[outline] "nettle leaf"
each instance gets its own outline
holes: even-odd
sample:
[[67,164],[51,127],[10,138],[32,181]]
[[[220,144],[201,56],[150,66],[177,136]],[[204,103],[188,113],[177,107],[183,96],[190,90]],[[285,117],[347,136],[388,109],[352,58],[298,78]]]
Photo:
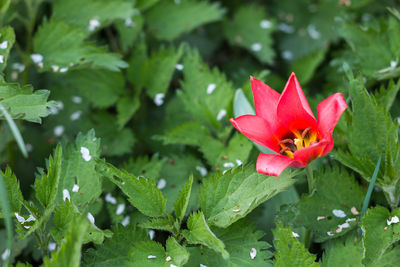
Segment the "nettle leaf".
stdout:
[[316,242],[321,242],[344,235],[356,227],[364,198],[365,193],[351,174],[342,168],[334,167],[331,168],[328,167],[315,174],[316,184],[316,191],[311,195],[303,196],[300,201],[294,204],[296,211],[295,216],[289,215],[296,226],[303,226],[314,232],[314,238]]
[[95,248],[89,248],[83,255],[83,261],[82,266],[96,266],[100,267],[102,266],[106,267],[111,266],[121,266],[125,265],[126,261],[129,260],[129,255],[133,249],[133,245],[140,242],[149,240],[149,236],[147,232],[142,229],[131,224],[126,227],[119,225],[114,226],[113,230],[113,236],[105,240],[105,242],[101,245],[96,245]]
[[361,239],[353,235],[349,235],[345,240],[340,239],[333,240],[326,243],[325,250],[321,260],[321,267],[334,267],[338,266],[355,267],[363,267],[362,261],[363,255],[363,245]]
[[279,178],[256,173],[254,165],[249,165],[245,167],[241,166],[229,171],[224,174],[218,173],[203,182],[200,193],[200,206],[205,215],[209,224],[225,228],[240,219],[244,217],[259,205],[280,192],[284,190],[295,182],[292,177],[288,172],[284,172]]
[[96,160],[100,155],[100,140],[96,139],[94,130],[90,130],[86,135],[79,133],[75,141],[75,144],[70,144],[66,146],[64,156],[60,181],[58,199],[60,202],[64,200],[67,193],[70,195],[70,199],[72,203],[78,206],[81,211],[86,210],[86,205],[92,202],[98,198],[102,192],[101,183],[101,176],[96,170]]
[[201,59],[198,53],[192,51],[187,54],[183,61],[184,69],[184,79],[181,83],[183,90],[178,92],[178,96],[182,99],[186,110],[199,121],[209,127],[220,130],[220,121],[227,121],[229,117],[228,111],[234,95],[232,83],[227,80],[225,76],[215,68],[211,70],[208,67]]
[[184,236],[189,244],[197,244],[204,245],[208,247],[221,254],[224,259],[229,259],[229,254],[225,248],[225,244],[212,232],[207,223],[203,213],[201,211],[197,212],[193,212],[189,217],[187,222],[187,226],[189,230],[182,231],[183,236]]
[[98,68],[107,69],[113,71],[117,71],[128,66],[122,59],[120,55],[107,52],[106,47],[98,47],[91,43],[85,42],[87,36],[87,32],[80,28],[67,23],[61,20],[52,19],[44,22],[39,28],[34,37],[34,52],[41,56],[36,62],[41,70],[66,72],[70,66],[89,65],[94,68]]
[[148,29],[148,31],[158,39],[170,41],[180,36],[181,34],[189,32],[199,26],[205,24],[215,21],[220,20],[224,14],[224,10],[220,8],[219,3],[210,3],[207,1],[185,0],[178,4],[171,0],[161,1],[155,5],[145,13],[145,17]]
[[138,97],[136,97],[124,96],[119,99],[117,103],[117,121],[118,127],[119,129],[123,129],[123,128],[126,124],[133,116],[140,106],[140,101]]
[[139,35],[142,30],[144,24],[144,20],[143,16],[139,13],[135,12],[134,15],[122,21],[118,21],[115,23],[115,27],[119,35],[119,37],[121,44],[122,50],[126,52],[130,48],[134,45],[135,40],[137,39]]
[[80,266],[81,254],[81,249],[82,247],[84,234],[89,226],[89,222],[85,216],[80,216],[75,218],[73,225],[67,235],[65,236],[64,241],[59,250],[52,253],[51,258],[44,258],[44,262],[43,266],[61,266],[76,267]]
[[56,0],[53,6],[53,17],[57,19],[63,20],[80,27],[90,32],[94,31],[118,19],[126,19],[131,17],[134,13],[133,5],[131,1],[127,0],[115,0],[111,1],[105,0],[86,0],[84,8],[79,8],[82,3],[78,0],[68,0],[70,1]]
[[400,240],[400,224],[396,221],[392,223],[391,218],[400,218],[400,209],[396,209],[391,212],[385,208],[377,205],[376,207],[368,209],[364,216],[361,224],[364,234],[363,238],[364,248],[364,256],[363,263],[368,266],[373,266],[378,263],[381,258],[388,249],[390,249],[391,245]]
[[66,78],[66,82],[72,87],[78,89],[79,94],[84,97],[92,103],[94,107],[99,108],[105,108],[110,106],[116,103],[119,97],[124,91],[125,87],[125,83],[123,75],[121,72],[116,72],[105,70],[95,70],[86,69],[82,70],[73,71],[69,72]]
[[174,228],[170,221],[164,218],[154,218],[150,220],[139,224],[140,227],[144,228],[160,230],[172,232],[173,234]]
[[110,164],[103,161],[99,160],[98,165],[102,168],[103,174],[119,187],[128,197],[132,205],[136,207],[139,211],[148,216],[153,217],[160,217],[164,216],[166,209],[166,199],[158,188],[154,181],[140,177],[137,178],[124,170],[120,170]]
[[272,34],[276,27],[276,22],[266,18],[268,17],[263,7],[264,6],[251,5],[247,6],[244,5],[235,12],[232,22],[225,22],[224,27],[224,32],[230,44],[242,47],[247,50],[263,63],[272,63],[275,53],[272,47],[273,41]]
[[193,181],[193,176],[190,176],[189,180],[185,184],[182,188],[178,196],[178,198],[174,204],[174,209],[176,218],[181,222],[182,221],[184,217],[189,203],[190,197]]
[[[267,242],[259,240],[263,237],[262,231],[254,231],[254,225],[245,220],[241,220],[224,229],[220,228],[215,228],[214,231],[215,235],[223,241],[226,246],[226,249],[230,255],[229,259],[225,260],[221,255],[213,250],[206,247],[189,247],[188,250],[190,254],[190,258],[187,266],[198,266],[202,264],[206,266],[227,266],[231,267],[256,266],[273,266],[272,261],[270,260],[273,255],[271,251],[267,250],[271,247]],[[254,259],[250,254],[252,251],[254,255]]]
[[312,79],[317,68],[324,59],[327,52],[327,51],[326,47],[324,47],[320,49],[317,49],[309,54],[300,58],[293,62],[293,63],[290,69],[297,75],[299,80],[300,84],[306,84]]
[[171,236],[167,239],[166,244],[167,256],[171,257],[171,261],[177,265],[178,266],[182,266],[187,263],[189,258],[189,254],[186,248],[185,247],[180,245],[174,237]]
[[0,29],[0,72],[2,72],[6,66],[10,51],[15,41],[15,34],[13,28],[7,26]]
[[136,7],[142,11],[146,10],[154,5],[161,0],[138,0],[136,3]]
[[137,177],[142,176],[151,180],[155,181],[159,178],[164,164],[165,164],[166,160],[165,158],[160,158],[158,154],[154,154],[150,160],[147,156],[132,158],[128,160],[130,161],[123,163],[122,168],[126,170],[130,173]]
[[400,80],[396,81],[398,82],[396,83],[392,80],[390,80],[386,89],[384,85],[381,85],[380,89],[379,90],[375,95],[375,99],[376,99],[378,105],[385,108],[386,112],[389,112],[393,104],[400,89]]
[[[23,201],[23,197],[20,189],[20,185],[19,181],[8,165],[5,171],[5,172],[1,171],[1,175],[3,179],[3,183],[7,192],[8,200],[10,207],[10,213],[15,213],[15,212],[19,213],[21,209]],[[2,209],[0,209],[0,218],[4,218],[4,214],[2,213]],[[0,200],[0,207],[5,204],[1,203],[1,198]]]
[[281,266],[302,266],[306,267],[315,266],[320,266],[320,263],[315,262],[316,256],[310,253],[305,249],[303,244],[298,241],[293,235],[292,230],[288,227],[284,227],[279,223],[277,223],[277,228],[273,231],[275,240],[274,241],[275,246],[278,251],[275,255],[274,266],[280,267]]
[[[47,101],[50,91],[46,90],[38,90],[34,91],[32,85],[26,85],[21,87],[16,84],[9,84],[4,82],[0,82],[0,102],[9,112],[13,119],[23,119],[30,122],[41,123],[41,118],[49,115],[50,113],[49,108],[54,106],[56,104],[52,101]],[[4,118],[2,114],[0,118]]]

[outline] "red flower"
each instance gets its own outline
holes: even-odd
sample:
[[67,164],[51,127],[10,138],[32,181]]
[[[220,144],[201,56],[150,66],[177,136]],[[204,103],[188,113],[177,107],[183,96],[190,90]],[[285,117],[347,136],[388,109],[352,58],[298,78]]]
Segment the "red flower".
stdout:
[[268,154],[260,153],[258,157],[256,166],[257,172],[269,175],[278,176],[287,167],[303,168],[311,161],[330,152],[334,145],[332,134],[334,128],[347,105],[341,93],[337,93],[329,97],[318,104],[317,109],[318,120],[316,120],[311,110],[307,100],[294,73],[292,73],[281,95],[275,91],[261,81],[251,77],[251,85],[253,93],[256,115],[246,115],[230,120],[236,129],[253,141],[259,144],[267,147],[280,154]]

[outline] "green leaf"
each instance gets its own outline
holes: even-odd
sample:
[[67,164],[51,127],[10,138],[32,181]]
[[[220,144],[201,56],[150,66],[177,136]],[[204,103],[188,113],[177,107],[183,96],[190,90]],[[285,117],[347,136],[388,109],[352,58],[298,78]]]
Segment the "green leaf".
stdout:
[[178,4],[171,0],[161,1],[146,12],[145,17],[148,29],[148,31],[158,39],[170,41],[185,33],[189,32],[199,26],[208,23],[221,19],[224,13],[224,10],[220,8],[219,4],[215,3],[210,3],[207,1],[185,0]]
[[391,245],[400,240],[400,224],[396,222],[394,223],[390,223],[392,218],[396,216],[399,218],[400,214],[400,210],[396,209],[390,212],[385,208],[380,206],[377,206],[368,210],[362,220],[361,226],[364,233],[363,239],[364,247],[364,256],[363,263],[367,266],[374,266],[381,258],[385,252],[389,249]]
[[321,242],[344,235],[356,227],[358,221],[360,216],[363,201],[365,193],[361,188],[353,176],[343,168],[333,167],[331,168],[327,167],[315,174],[316,184],[316,191],[311,195],[303,196],[299,202],[293,205],[296,210],[294,215],[290,213],[281,219],[284,221],[292,220],[296,226],[303,226],[314,232],[314,238],[316,242]]
[[7,26],[0,29],[0,72],[2,72],[6,66],[10,51],[15,41],[15,36],[14,29],[9,26]]
[[[115,0],[111,1],[103,0],[89,0],[85,1],[85,8],[78,8],[82,3],[78,0],[70,0],[66,1],[60,0],[56,0],[53,6],[53,17],[67,22],[80,27],[85,30],[91,32],[103,27],[115,20],[120,19],[126,19],[132,16],[134,13],[133,5],[131,1],[125,0]],[[95,20],[99,23],[99,27],[90,26],[90,20]]]
[[280,192],[284,190],[295,182],[287,171],[278,178],[257,173],[253,165],[249,165],[245,167],[241,166],[229,171],[224,174],[218,173],[203,182],[200,193],[200,205],[204,213],[208,223],[225,228],[240,219],[244,217],[259,205]]
[[166,219],[164,218],[154,218],[150,220],[139,224],[140,227],[144,228],[161,230],[166,231],[173,233],[174,229],[173,225]]
[[44,262],[43,266],[59,266],[76,267],[80,266],[81,254],[81,246],[82,248],[84,234],[89,226],[88,219],[84,216],[76,217],[69,232],[65,237],[65,242],[61,246],[61,248],[57,251],[52,253],[51,258],[44,258]]
[[144,24],[144,19],[142,15],[135,11],[134,15],[129,18],[128,18],[123,21],[119,21],[115,23],[115,27],[118,32],[121,44],[122,50],[126,52],[130,48],[131,48],[141,32]]
[[130,226],[124,227],[120,225],[114,226],[113,230],[113,234],[112,238],[106,239],[104,243],[100,245],[96,245],[95,248],[91,248],[86,251],[83,255],[83,262],[82,266],[95,266],[99,267],[118,266],[123,266],[129,258],[129,255],[133,249],[132,245],[142,241],[146,241],[150,239],[147,232],[136,226],[131,224]]
[[189,254],[186,248],[185,247],[180,245],[174,237],[171,236],[167,239],[166,244],[167,255],[171,258],[171,262],[175,263],[178,266],[184,266],[187,262],[189,258]]
[[122,168],[126,170],[130,173],[137,177],[141,176],[155,181],[160,177],[164,163],[166,162],[166,158],[160,158],[158,154],[154,154],[150,160],[148,156],[132,158],[127,162],[122,165]]
[[152,217],[163,217],[166,209],[166,199],[153,181],[142,177],[137,178],[124,170],[120,170],[110,164],[100,160],[97,160],[98,164],[101,169],[102,167],[103,174],[119,187],[128,197],[130,202],[141,212],[146,215]]
[[132,117],[139,108],[140,106],[140,102],[138,97],[133,97],[125,96],[127,97],[122,97],[118,100],[117,105],[117,117],[118,129],[122,129],[125,125]]
[[161,136],[155,136],[154,139],[162,141],[164,145],[173,144],[183,144],[187,145],[200,146],[209,139],[213,138],[212,137],[208,129],[201,124],[200,122],[196,121],[188,121],[166,132]]
[[14,137],[22,154],[26,158],[28,157],[28,153],[26,149],[26,146],[23,139],[21,134],[11,116],[8,112],[4,107],[4,106],[0,104],[0,110],[4,116]]
[[361,241],[357,237],[353,235],[349,235],[345,240],[339,239],[328,242],[324,253],[322,257],[321,264],[322,267],[334,267],[338,266],[349,267],[360,267],[365,266],[362,264],[363,252],[363,246]]
[[307,55],[300,58],[293,62],[291,69],[299,78],[299,80],[300,84],[305,85],[313,78],[314,73],[319,65],[324,60],[327,50],[324,46],[324,48],[316,50]]
[[[226,250],[230,253],[230,258],[226,260],[218,253],[213,250],[206,247],[189,247],[188,250],[190,254],[190,258],[187,266],[198,266],[201,264],[208,266],[223,266],[236,267],[273,266],[272,262],[270,259],[273,255],[271,251],[267,250],[271,247],[267,242],[259,240],[263,237],[262,231],[254,231],[254,225],[244,219],[233,224],[226,229],[216,228],[214,232],[218,238],[222,240],[226,246]],[[256,254],[253,260],[249,253],[253,250]]]
[[320,264],[315,261],[316,257],[312,254],[307,251],[304,247],[293,235],[292,230],[288,227],[284,227],[278,222],[277,227],[273,232],[275,238],[274,242],[275,246],[278,251],[275,256],[274,266],[278,267],[283,266],[302,266],[306,267],[315,266],[320,266]]
[[396,98],[397,94],[400,89],[400,80],[396,81],[398,82],[396,83],[392,80],[390,80],[388,85],[386,89],[384,85],[381,85],[380,89],[375,95],[376,100],[379,106],[384,107],[385,107],[386,112],[389,112]]
[[224,32],[230,44],[234,46],[239,46],[244,48],[254,55],[258,59],[263,63],[272,63],[274,56],[272,33],[276,27],[276,21],[266,18],[268,17],[263,7],[255,5],[242,5],[235,13],[232,21],[224,23]]
[[13,119],[23,119],[32,122],[41,123],[41,118],[49,115],[50,113],[49,108],[56,104],[52,101],[47,102],[48,96],[49,98],[50,91],[46,90],[39,90],[33,91],[33,86],[27,85],[20,87],[16,84],[9,84],[4,82],[0,82],[0,102],[9,113]]
[[[6,172],[1,172],[1,175],[3,179],[3,183],[6,191],[7,193],[9,205],[9,211],[11,214],[20,212],[22,206],[23,198],[20,188],[20,184],[18,179],[16,178],[15,174],[13,174],[11,169],[8,165],[5,171]],[[5,216],[6,215],[1,212],[0,213],[0,217],[4,218]],[[0,207],[4,205],[0,198]]]
[[40,27],[34,37],[34,43],[35,53],[44,57],[36,62],[41,70],[66,72],[72,66],[89,65],[93,68],[98,68],[107,69],[113,71],[119,71],[119,69],[127,67],[127,64],[121,60],[121,56],[117,54],[108,53],[106,47],[98,47],[91,43],[85,42],[87,35],[87,31],[79,27],[73,26],[61,20],[52,19],[45,21]]
[[224,259],[229,259],[229,254],[225,248],[225,244],[219,239],[215,235],[210,229],[208,225],[202,212],[193,212],[189,217],[187,222],[187,226],[189,230],[182,231],[183,236],[184,236],[189,244],[199,244],[204,245],[208,247],[221,254]]
[[178,196],[178,198],[174,204],[175,215],[177,219],[178,219],[180,223],[183,219],[185,215],[187,207],[189,203],[192,185],[193,183],[193,176],[190,176],[189,181],[187,181],[181,190]]

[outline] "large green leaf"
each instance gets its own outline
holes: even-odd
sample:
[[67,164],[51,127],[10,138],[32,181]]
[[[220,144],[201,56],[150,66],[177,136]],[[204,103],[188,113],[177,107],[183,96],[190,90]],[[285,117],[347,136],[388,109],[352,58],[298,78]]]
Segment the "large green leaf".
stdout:
[[[10,213],[19,213],[21,209],[23,200],[23,197],[20,189],[20,185],[19,181],[16,176],[12,172],[11,168],[8,165],[6,169],[4,172],[1,172],[1,176],[3,177],[3,181],[7,194],[10,207]],[[5,217],[1,210],[0,208],[0,217]],[[0,198],[0,207],[4,205]]]
[[6,26],[6,27],[0,29],[0,72],[2,72],[6,66],[11,49],[15,41],[15,35],[14,30],[10,26]]

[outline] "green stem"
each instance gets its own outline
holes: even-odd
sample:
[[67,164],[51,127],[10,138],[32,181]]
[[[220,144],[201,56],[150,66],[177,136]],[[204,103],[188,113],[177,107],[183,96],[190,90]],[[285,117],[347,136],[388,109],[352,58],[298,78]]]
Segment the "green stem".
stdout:
[[361,217],[363,217],[368,207],[369,202],[371,197],[375,182],[376,182],[377,177],[379,169],[381,162],[381,157],[379,157],[372,177],[368,189],[367,193],[364,200],[361,215]]
[[[316,182],[315,178],[313,174],[313,169],[312,165],[308,165],[306,168],[307,181],[308,183],[309,195],[312,195],[316,189]],[[307,249],[311,246],[312,240],[312,232],[308,229],[307,228],[305,232],[304,243],[306,249],[307,247]]]

